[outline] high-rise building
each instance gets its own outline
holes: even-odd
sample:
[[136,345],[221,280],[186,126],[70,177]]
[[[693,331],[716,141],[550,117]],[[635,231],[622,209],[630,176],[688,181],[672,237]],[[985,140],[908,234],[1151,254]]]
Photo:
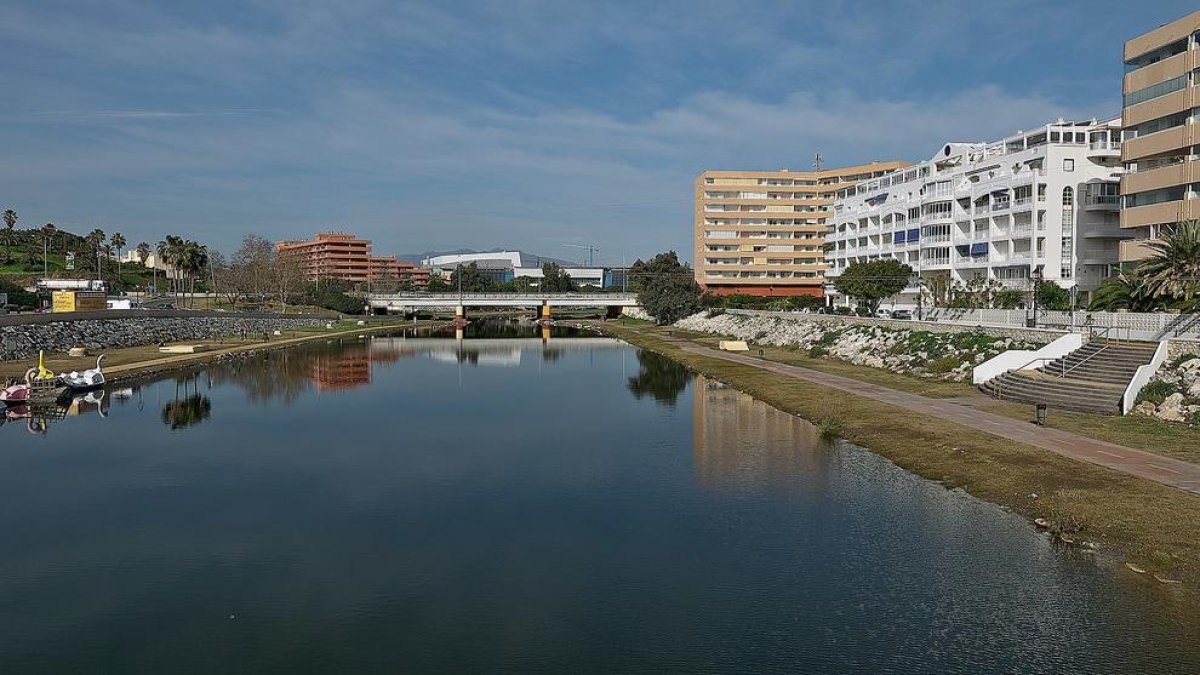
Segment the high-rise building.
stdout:
[[1181,221],[1200,217],[1200,47],[1200,10],[1181,19],[1162,26],[1126,42],[1124,46],[1123,113],[1124,141],[1121,155],[1127,171],[1121,182],[1122,206],[1120,216],[1121,226],[1134,234],[1134,239],[1121,244],[1121,261],[1137,261],[1147,256],[1146,242],[1158,238],[1161,229]]
[[694,257],[696,281],[707,291],[720,295],[742,294],[779,297],[804,295],[821,296],[826,265],[823,247],[831,218],[830,206],[838,190],[861,181],[882,176],[890,171],[907,166],[905,162],[884,162],[860,166],[806,172],[778,171],[705,171],[695,181]]
[[[1030,291],[1035,270],[1045,279],[1068,289],[1092,290],[1117,267],[1120,241],[1131,236],[1119,228],[1120,120],[1069,122],[1061,120],[990,143],[947,143],[929,160],[842,190],[833,208],[829,279],[834,280],[852,263],[892,257],[912,267],[927,292],[942,297],[955,286],[1003,288]],[[909,308],[917,306],[919,286],[913,285],[893,301]],[[844,300],[830,286],[836,302]]]

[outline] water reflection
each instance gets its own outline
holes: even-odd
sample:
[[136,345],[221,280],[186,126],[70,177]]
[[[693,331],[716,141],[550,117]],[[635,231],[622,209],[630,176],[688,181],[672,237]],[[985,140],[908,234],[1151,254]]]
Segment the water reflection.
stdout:
[[[211,418],[212,403],[208,396],[201,394],[199,390],[199,373],[175,377],[175,399],[164,404],[161,414],[162,423],[169,426],[172,431],[181,430],[195,426]],[[211,390],[211,379],[207,384]],[[189,385],[192,390],[189,394]]]
[[23,425],[29,433],[37,435],[48,434],[51,425],[67,417],[75,417],[93,414],[107,418],[111,400],[103,389],[79,394],[53,402],[33,403],[23,405],[0,408],[0,427],[8,425],[17,426]]
[[718,381],[698,375],[694,384],[693,447],[695,467],[698,483],[707,488],[746,490],[809,488],[826,482],[830,456],[824,452],[826,445],[818,428],[805,420],[772,407]]
[[638,350],[637,355],[639,366],[638,374],[628,379],[627,388],[639,400],[647,396],[652,397],[658,404],[673,407],[694,376],[687,368],[665,356],[646,350]]

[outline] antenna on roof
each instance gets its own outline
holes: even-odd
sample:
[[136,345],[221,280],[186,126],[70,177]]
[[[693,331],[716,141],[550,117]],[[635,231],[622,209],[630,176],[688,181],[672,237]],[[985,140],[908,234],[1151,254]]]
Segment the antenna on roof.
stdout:
[[821,153],[817,152],[814,156],[813,166],[815,171],[821,171],[823,164],[823,159]]

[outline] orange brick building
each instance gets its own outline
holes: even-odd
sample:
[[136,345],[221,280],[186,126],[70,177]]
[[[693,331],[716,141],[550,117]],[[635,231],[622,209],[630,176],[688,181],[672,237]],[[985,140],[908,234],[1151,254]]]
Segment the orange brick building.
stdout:
[[313,239],[303,240],[281,241],[276,243],[277,254],[282,259],[297,260],[307,279],[312,282],[332,279],[363,283],[380,279],[411,280],[414,285],[423,287],[429,283],[429,270],[399,261],[393,256],[372,256],[371,251],[371,241],[341,232],[318,233]]

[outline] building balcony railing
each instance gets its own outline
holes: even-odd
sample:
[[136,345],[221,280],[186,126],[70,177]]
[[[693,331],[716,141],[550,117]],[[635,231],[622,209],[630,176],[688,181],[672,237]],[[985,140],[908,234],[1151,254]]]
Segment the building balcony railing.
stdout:
[[1010,207],[1010,202],[1006,201],[996,202],[991,205],[991,211],[995,212],[998,211],[1008,210]]

